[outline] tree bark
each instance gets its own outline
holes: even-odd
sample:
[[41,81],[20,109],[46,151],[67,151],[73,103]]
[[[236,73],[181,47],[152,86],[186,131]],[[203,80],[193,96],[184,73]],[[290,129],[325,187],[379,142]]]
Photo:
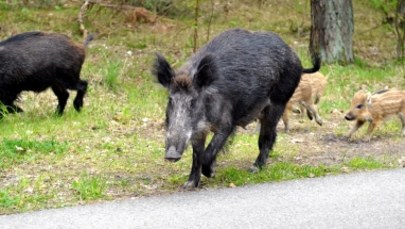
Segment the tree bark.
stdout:
[[352,0],[311,0],[311,16],[312,24],[311,29],[310,48],[311,54],[319,53],[323,62],[330,63],[337,63],[346,64],[354,62],[354,57],[352,47],[352,37],[354,30],[353,13]]
[[398,0],[397,5],[397,7],[395,17],[395,30],[397,37],[397,49],[396,47],[397,53],[397,58],[404,58],[405,52],[404,46],[405,40],[405,0]]
[[195,53],[197,49],[198,45],[198,26],[199,10],[199,0],[196,0],[195,10],[195,14],[194,29],[193,44],[194,42],[193,47],[193,53]]

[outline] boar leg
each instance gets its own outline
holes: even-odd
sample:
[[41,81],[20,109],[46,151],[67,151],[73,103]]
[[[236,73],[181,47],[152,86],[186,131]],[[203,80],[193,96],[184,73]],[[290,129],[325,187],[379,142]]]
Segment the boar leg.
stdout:
[[358,120],[349,133],[348,136],[351,140],[353,133],[357,131],[365,122],[363,121]]
[[222,148],[225,144],[228,137],[232,134],[233,130],[233,128],[232,127],[228,127],[214,134],[214,135],[211,141],[207,147],[203,155],[202,156],[202,174],[206,176],[207,177],[213,177],[215,173],[214,168],[217,154]]
[[[4,114],[4,112],[9,113],[16,113],[23,112],[23,110],[19,107],[13,104],[11,105],[6,105],[5,104],[4,109],[3,111],[0,107],[0,121],[3,118]],[[0,103],[1,105],[1,101]]]
[[370,141],[372,136],[372,133],[377,126],[378,126],[379,122],[375,121],[371,121],[369,124],[367,133],[368,137],[368,141]]
[[14,104],[14,101],[17,100],[18,96],[19,93],[14,91],[7,91],[7,98],[2,101],[0,101],[0,105],[4,105],[4,109],[6,109],[2,111],[0,108],[0,115],[3,115],[3,111],[10,113],[16,113],[23,112],[23,109]]
[[[310,118],[310,115],[313,117],[315,117],[315,121],[320,125],[322,126],[323,122],[321,118],[316,110],[313,105],[303,102],[302,101],[302,105],[307,109],[307,114]],[[309,119],[313,120],[312,119],[312,118]]]
[[402,135],[405,136],[405,112],[403,113],[399,113],[399,117],[401,121],[402,125]]
[[52,89],[55,95],[57,96],[58,100],[58,104],[56,112],[58,115],[62,115],[66,105],[69,95],[68,91],[64,88],[59,86],[52,86]]
[[283,113],[282,118],[284,125],[285,132],[289,132],[290,128],[289,123],[289,112],[290,114],[293,110],[293,104],[290,102],[289,101],[286,105],[286,106]]
[[204,152],[205,141],[206,139],[206,135],[204,135],[199,138],[195,139],[192,140],[193,155],[193,159],[192,166],[188,181],[183,185],[184,190],[185,189],[193,189],[198,186],[200,182],[201,172],[201,158]]
[[23,112],[23,109],[18,106],[14,104],[13,104],[9,106],[7,106],[7,112],[12,113],[18,113]]
[[289,132],[290,128],[289,127],[289,122],[288,124],[289,120],[288,115],[289,110],[287,109],[285,109],[284,114],[283,112],[282,119],[284,124],[284,128],[285,132]]
[[78,113],[81,109],[83,105],[83,99],[85,94],[87,90],[87,85],[88,85],[87,81],[82,80],[76,85],[77,93],[76,97],[74,101],[74,107]]
[[276,131],[276,127],[283,113],[285,105],[278,103],[272,103],[272,105],[266,107],[263,111],[263,117],[260,119],[261,123],[260,133],[259,140],[259,146],[260,152],[254,164],[250,169],[251,172],[256,172],[260,169],[266,164],[267,159],[276,139],[277,134]]
[[310,119],[312,121],[314,116],[313,112],[312,112],[308,109],[306,109],[306,113],[309,120]]

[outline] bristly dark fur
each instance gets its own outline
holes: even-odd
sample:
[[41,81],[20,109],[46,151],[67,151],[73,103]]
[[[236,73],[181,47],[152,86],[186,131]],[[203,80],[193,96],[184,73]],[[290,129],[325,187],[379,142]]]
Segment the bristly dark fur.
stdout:
[[163,86],[168,88],[172,80],[172,78],[176,75],[170,66],[170,65],[165,59],[163,56],[158,53],[156,53],[156,59],[153,65],[152,70],[152,74],[156,77],[160,84],[164,85]]
[[379,90],[374,92],[373,95],[378,94],[382,94],[390,90],[388,89],[381,89]]
[[[304,72],[314,72],[320,69],[320,60],[317,56],[313,58],[313,68],[304,70],[297,56],[279,36],[270,32],[254,32],[238,29],[233,29],[220,34],[198,51],[175,73],[163,56],[158,55],[154,65],[154,74],[160,83],[169,90],[169,99],[166,111],[166,122],[167,126],[165,159],[172,161],[179,160],[186,148],[188,142],[191,142],[193,150],[193,162],[188,181],[183,187],[188,188],[193,188],[199,185],[201,174],[211,178],[214,174],[214,170],[217,153],[223,148],[228,138],[234,131],[237,126],[245,126],[255,120],[259,119],[261,123],[259,142],[259,148],[260,152],[252,168],[253,171],[259,169],[264,166],[277,136],[276,129],[277,124],[284,110],[286,104],[294,92]],[[209,144],[205,144],[209,130],[215,132]],[[174,90],[179,87],[188,89],[186,90]]]
[[[4,104],[9,112],[20,112],[23,110],[15,105],[14,102],[22,91],[29,91],[40,92],[51,87],[58,99],[57,113],[62,115],[69,95],[67,89],[77,90],[77,95],[74,101],[74,107],[79,112],[83,104],[83,98],[86,92],[87,86],[87,81],[81,80],[80,75],[81,68],[85,58],[85,51],[83,45],[76,45],[68,36],[60,34],[35,31],[16,35],[0,42],[0,102]],[[86,46],[94,37],[90,36],[83,41]]]
[[186,75],[181,75],[173,78],[173,87],[177,90],[191,90],[192,86],[192,82],[191,78]]

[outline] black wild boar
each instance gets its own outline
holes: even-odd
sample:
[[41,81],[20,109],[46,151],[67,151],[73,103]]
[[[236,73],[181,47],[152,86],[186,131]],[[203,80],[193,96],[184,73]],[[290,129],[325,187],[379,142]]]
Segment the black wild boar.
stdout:
[[[165,160],[176,161],[180,159],[189,141],[191,141],[193,152],[193,161],[190,176],[183,188],[193,188],[199,185],[201,173],[208,177],[213,177],[216,157],[228,138],[234,131],[237,126],[245,126],[256,119],[260,120],[261,124],[259,142],[260,153],[251,169],[254,172],[261,168],[265,163],[276,139],[276,126],[283,113],[286,104],[294,92],[303,73],[312,73],[318,71],[320,67],[320,61],[318,57],[314,58],[314,67],[310,69],[303,69],[300,61],[296,54],[286,45],[278,35],[270,32],[251,32],[239,29],[234,29],[222,33],[203,47],[186,62],[178,71],[174,71],[164,57],[158,54],[153,69],[153,73],[161,84],[169,90],[169,99],[166,112],[166,147]],[[210,130],[215,134],[206,148],[205,146],[206,137]]]
[[81,68],[85,58],[85,46],[94,38],[91,35],[86,38],[83,45],[73,43],[71,39],[64,35],[54,33],[34,32],[26,32],[11,37],[5,40],[0,42],[0,102],[6,107],[8,112],[22,112],[22,109],[15,105],[14,102],[22,91],[29,91],[40,92],[51,87],[58,99],[58,106],[56,112],[60,115],[62,115],[69,96],[67,89],[77,90],[77,94],[74,100],[74,108],[79,112],[83,104],[83,98],[87,89],[87,81],[81,80],[80,75]]

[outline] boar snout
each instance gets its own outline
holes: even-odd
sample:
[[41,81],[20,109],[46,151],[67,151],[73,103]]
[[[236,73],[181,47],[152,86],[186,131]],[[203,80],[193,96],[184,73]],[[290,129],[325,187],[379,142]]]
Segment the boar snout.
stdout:
[[351,121],[355,119],[355,117],[350,113],[349,113],[345,115],[345,119],[349,121]]
[[166,150],[165,159],[166,160],[172,162],[176,162],[181,159],[181,157],[182,155],[178,152],[174,146],[170,146],[168,150]]

